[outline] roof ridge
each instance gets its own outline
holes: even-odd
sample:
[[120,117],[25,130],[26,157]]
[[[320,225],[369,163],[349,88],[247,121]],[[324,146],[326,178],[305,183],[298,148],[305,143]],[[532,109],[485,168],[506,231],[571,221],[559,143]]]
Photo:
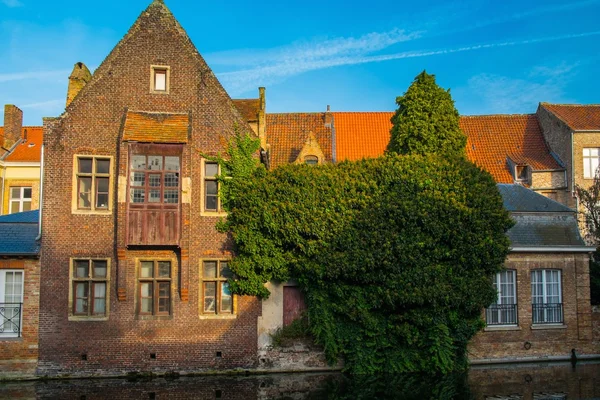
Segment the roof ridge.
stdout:
[[488,117],[508,117],[529,116],[536,116],[536,114],[534,113],[528,113],[524,114],[492,114],[472,115],[459,115],[460,118],[469,118]]
[[544,105],[557,106],[576,107],[596,107],[600,106],[600,103],[585,104],[567,103],[554,103],[544,102],[540,102],[540,104]]

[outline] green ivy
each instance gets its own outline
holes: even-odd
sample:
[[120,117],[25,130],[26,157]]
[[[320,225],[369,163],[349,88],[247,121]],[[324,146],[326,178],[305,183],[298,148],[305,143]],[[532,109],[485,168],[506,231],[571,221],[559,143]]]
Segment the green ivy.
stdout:
[[[501,269],[509,247],[505,231],[512,225],[492,177],[461,157],[455,158],[433,154],[397,156],[392,154],[376,159],[319,166],[289,165],[268,172],[253,162],[252,147],[240,136],[240,172],[223,181],[226,191],[224,202],[229,213],[221,228],[230,232],[236,245],[236,255],[230,266],[238,278],[230,283],[236,294],[269,297],[265,282],[296,279],[306,296],[311,333],[324,348],[330,363],[344,357],[347,371],[357,374],[409,372],[436,372],[447,373],[464,369],[467,365],[466,348],[468,342],[483,325],[481,310],[495,300],[496,293],[489,277]],[[236,161],[228,166],[234,172]]]

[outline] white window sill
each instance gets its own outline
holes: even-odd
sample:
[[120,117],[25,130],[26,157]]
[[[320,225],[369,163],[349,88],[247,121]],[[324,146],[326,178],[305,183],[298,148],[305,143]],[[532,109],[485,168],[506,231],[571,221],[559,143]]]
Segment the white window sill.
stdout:
[[237,318],[237,315],[235,314],[218,315],[214,315],[210,314],[212,315],[200,315],[199,318],[201,320],[232,320]]
[[108,316],[76,316],[70,315],[68,318],[69,321],[80,321],[84,322],[89,321],[93,322],[94,321],[106,321],[109,319]]
[[201,211],[200,214],[201,216],[210,217],[227,217],[227,212],[221,211]]
[[542,330],[561,329],[566,329],[567,327],[566,325],[562,324],[534,324],[531,326],[531,330]]
[[8,336],[2,337],[0,337],[0,342],[5,342],[3,341],[12,342],[21,342],[23,339],[22,335],[21,337],[13,336],[15,337]]
[[492,326],[487,326],[484,330],[485,332],[504,331],[520,331],[521,327],[517,325],[496,325]]
[[71,211],[73,215],[97,215],[112,216],[113,213],[112,210],[85,210],[75,209]]

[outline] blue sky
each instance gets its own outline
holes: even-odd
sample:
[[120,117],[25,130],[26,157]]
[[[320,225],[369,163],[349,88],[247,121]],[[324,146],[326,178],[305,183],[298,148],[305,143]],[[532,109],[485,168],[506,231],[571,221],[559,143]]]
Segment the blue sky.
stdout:
[[[324,111],[329,103],[333,111],[391,111],[395,109],[395,97],[404,93],[416,75],[424,69],[436,75],[439,85],[450,89],[460,114],[533,113],[540,101],[563,103],[600,103],[600,80],[598,76],[600,56],[600,0],[544,1],[472,1],[456,2],[425,0],[414,2],[375,0],[367,2],[329,0],[279,1],[197,1],[165,0],[167,4],[231,96],[235,98],[257,97],[257,86],[267,86],[267,112]],[[126,32],[150,0],[105,0],[98,2],[19,0],[0,0],[0,104],[15,104],[24,110],[25,125],[41,125],[41,117],[60,115],[64,109],[68,76],[75,62],[82,61],[93,71]]]

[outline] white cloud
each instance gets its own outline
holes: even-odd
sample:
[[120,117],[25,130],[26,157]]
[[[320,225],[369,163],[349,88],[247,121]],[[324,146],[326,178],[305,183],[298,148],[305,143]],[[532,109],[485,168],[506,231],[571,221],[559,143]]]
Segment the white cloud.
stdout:
[[24,5],[23,3],[18,0],[1,0],[3,4],[7,6],[8,7],[14,8],[15,7],[20,7]]
[[[296,49],[282,52],[293,56],[272,57],[267,65],[260,65],[242,70],[221,73],[217,75],[231,94],[236,95],[256,87],[258,82],[262,85],[272,85],[286,78],[310,71],[346,65],[352,65],[420,57],[425,57],[486,49],[514,46],[573,39],[600,35],[600,31],[592,31],[583,33],[573,34],[481,44],[433,50],[421,50],[379,55],[370,55],[368,54],[388,47],[392,44],[393,40],[381,40],[382,36],[373,35],[374,41],[364,40],[354,40],[349,43],[342,41],[337,47],[340,51],[324,50],[324,45],[317,45],[300,50]],[[410,40],[408,35],[404,40]],[[364,49],[358,52],[357,49]],[[357,45],[361,41],[361,46]]]

